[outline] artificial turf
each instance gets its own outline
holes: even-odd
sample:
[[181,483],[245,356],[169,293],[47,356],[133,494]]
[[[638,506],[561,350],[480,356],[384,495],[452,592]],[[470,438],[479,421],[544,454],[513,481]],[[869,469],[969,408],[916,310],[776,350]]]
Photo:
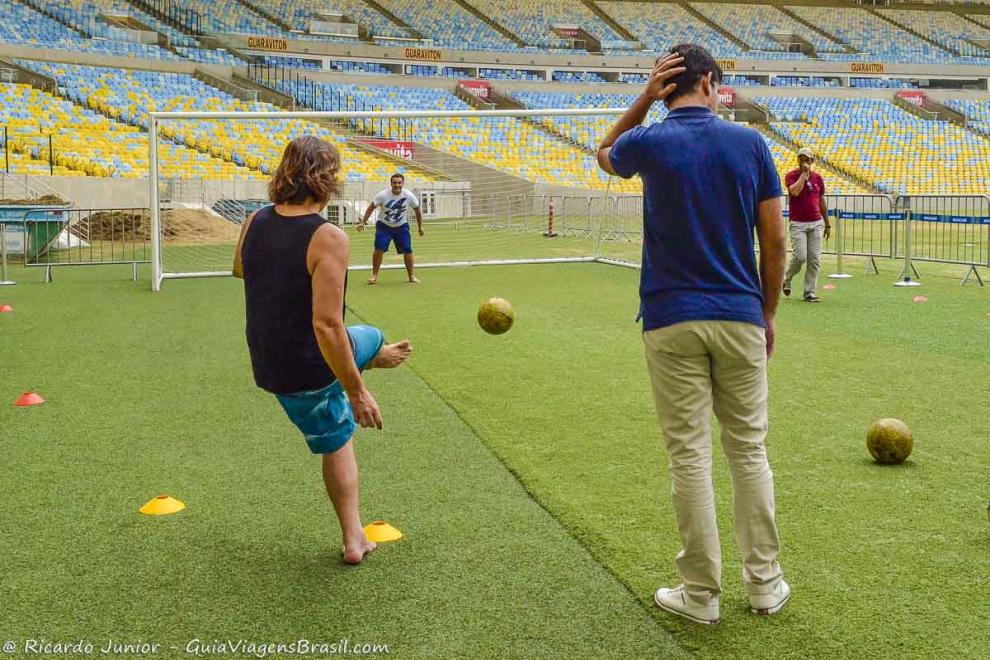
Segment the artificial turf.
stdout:
[[[780,309],[778,354],[771,363],[771,464],[775,472],[784,569],[795,596],[779,617],[761,619],[748,615],[731,534],[731,491],[724,461],[716,449],[716,486],[725,561],[722,624],[713,628],[685,624],[651,607],[653,589],[676,582],[672,559],[678,547],[659,429],[654,416],[635,317],[637,272],[611,266],[578,264],[424,270],[420,286],[405,285],[401,273],[385,273],[374,288],[351,279],[351,318],[381,325],[392,339],[407,335],[417,348],[408,368],[368,375],[384,409],[387,431],[358,438],[367,517],[386,517],[408,534],[355,570],[343,568],[316,466],[272,400],[251,387],[243,341],[241,292],[233,280],[169,282],[157,297],[138,284],[88,271],[60,271],[53,285],[27,283],[0,292],[16,313],[0,317],[5,346],[1,381],[9,399],[25,388],[38,388],[51,402],[37,410],[0,407],[1,480],[4,496],[0,630],[12,636],[138,636],[176,640],[227,636],[284,640],[298,636],[384,642],[404,657],[795,657],[985,657],[990,650],[990,528],[985,517],[990,461],[986,423],[988,292],[947,277],[927,277],[921,289],[894,289],[894,265],[881,276],[839,282],[819,306],[787,300]],[[903,467],[876,467],[864,449],[867,422],[882,416],[901,417],[915,430],[915,452]],[[507,297],[516,305],[517,325],[503,337],[487,337],[473,323],[477,304],[490,294]],[[145,519],[134,510],[161,490],[186,500],[190,508],[171,519]]]
[[[59,270],[52,285],[38,283],[38,273],[13,272],[23,284],[0,291],[0,300],[16,310],[0,316],[3,353],[0,362],[0,490],[3,494],[0,521],[0,641],[23,640],[155,642],[165,645],[158,657],[182,657],[191,639],[287,644],[296,640],[386,644],[390,656],[416,658],[546,657],[686,657],[663,627],[636,603],[631,593],[522,488],[449,406],[409,369],[368,373],[368,382],[384,408],[385,432],[360,432],[357,442],[363,482],[363,510],[368,521],[383,517],[405,533],[403,540],[384,546],[357,569],[340,562],[340,539],[320,478],[319,465],[273,399],[253,387],[244,344],[242,293],[233,279],[169,283],[159,296],[128,280],[126,267],[103,270]],[[140,516],[137,507],[161,492],[183,499],[189,508],[169,518]],[[49,402],[38,408],[16,409],[10,404],[23,388],[38,390]]]
[[[959,287],[956,270],[928,265],[920,267],[931,276],[921,289],[895,289],[897,266],[885,262],[882,276],[859,276],[822,291],[822,305],[785,300],[780,311],[778,352],[771,363],[771,426],[769,452],[776,479],[783,568],[795,591],[791,604],[777,618],[759,619],[748,614],[731,527],[731,487],[716,441],[717,501],[724,552],[722,624],[713,630],[655,613],[683,647],[700,657],[985,657],[990,651],[990,527],[986,519],[990,457],[986,396],[990,299],[985,289]],[[637,273],[622,268],[578,264],[427,272],[422,288],[409,289],[399,274],[387,274],[377,286],[354,290],[350,301],[362,316],[420,344],[413,368],[464,417],[529,490],[549,510],[650,609],[653,589],[677,583],[672,559],[679,545],[673,520],[660,433],[655,420],[635,317]],[[865,430],[871,419],[894,416],[910,423],[917,439],[913,456],[901,467],[875,466],[865,449]],[[505,336],[487,337],[473,325],[473,309],[488,295],[504,296],[516,305],[517,325]]]

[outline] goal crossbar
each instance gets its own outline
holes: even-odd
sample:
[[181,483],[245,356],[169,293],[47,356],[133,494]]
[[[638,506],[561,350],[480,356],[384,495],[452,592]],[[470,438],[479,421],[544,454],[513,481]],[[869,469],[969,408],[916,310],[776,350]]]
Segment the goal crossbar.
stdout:
[[622,115],[626,109],[616,108],[585,109],[581,108],[558,109],[522,109],[484,110],[471,110],[359,111],[272,111],[216,112],[206,111],[180,112],[168,111],[147,113],[152,121],[188,119],[283,119],[287,118],[316,119],[345,119],[400,118],[517,117],[589,116]]

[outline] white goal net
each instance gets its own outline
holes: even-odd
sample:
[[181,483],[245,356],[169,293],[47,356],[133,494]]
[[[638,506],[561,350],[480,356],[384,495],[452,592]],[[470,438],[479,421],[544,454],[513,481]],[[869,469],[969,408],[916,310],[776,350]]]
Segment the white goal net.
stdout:
[[[151,114],[150,141],[153,289],[158,291],[165,279],[230,275],[233,252],[242,221],[255,210],[267,204],[267,185],[289,140],[302,135],[315,135],[334,143],[342,155],[341,192],[323,211],[327,218],[351,234],[352,269],[370,268],[375,215],[368,231],[356,232],[356,226],[376,193],[388,187],[390,174],[402,172],[406,187],[420,198],[426,235],[418,237],[413,217],[413,245],[418,267],[600,260],[636,264],[639,260],[642,232],[641,182],[610,177],[596,166],[595,146],[622,109],[520,110],[475,111],[249,112],[167,112]],[[403,260],[389,251],[382,268],[401,268]]]

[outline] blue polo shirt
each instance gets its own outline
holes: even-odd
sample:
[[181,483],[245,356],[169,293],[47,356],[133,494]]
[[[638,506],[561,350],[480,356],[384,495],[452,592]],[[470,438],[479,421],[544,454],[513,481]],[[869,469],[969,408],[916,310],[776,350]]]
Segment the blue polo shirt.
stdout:
[[644,331],[688,321],[711,320],[737,321],[763,326],[762,296],[754,247],[759,202],[782,195],[778,174],[766,142],[758,132],[720,119],[707,107],[694,106],[675,109],[660,123],[628,130],[614,144],[609,155],[614,171],[626,179],[640,174],[644,185],[644,234],[640,294]]

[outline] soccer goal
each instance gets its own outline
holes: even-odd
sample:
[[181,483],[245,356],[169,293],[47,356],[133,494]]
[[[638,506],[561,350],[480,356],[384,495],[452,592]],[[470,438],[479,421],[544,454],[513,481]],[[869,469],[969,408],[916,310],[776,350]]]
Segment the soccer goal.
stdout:
[[[357,230],[374,195],[388,187],[391,173],[403,173],[406,189],[418,197],[426,235],[418,236],[415,214],[408,213],[418,268],[453,266],[599,261],[629,265],[639,264],[642,234],[641,182],[608,176],[597,167],[595,146],[623,109],[601,109],[318,112],[151,112],[149,130],[150,200],[152,227],[152,288],[157,291],[165,279],[229,276],[240,226],[251,213],[267,204],[267,186],[287,142],[300,135],[317,135],[335,144],[342,156],[341,193],[323,209],[328,220],[346,229],[351,239],[351,269],[369,269],[378,211],[374,211],[364,232]],[[402,268],[402,258],[389,251],[383,269]]]

